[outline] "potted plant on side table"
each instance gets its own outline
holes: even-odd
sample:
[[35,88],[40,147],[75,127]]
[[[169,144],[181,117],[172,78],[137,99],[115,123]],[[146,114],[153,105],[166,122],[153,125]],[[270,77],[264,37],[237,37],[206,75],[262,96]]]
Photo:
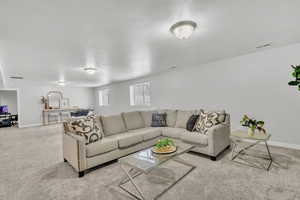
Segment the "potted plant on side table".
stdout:
[[265,123],[263,122],[265,121],[254,120],[256,119],[250,118],[246,115],[245,114],[240,122],[242,126],[247,127],[248,127],[248,134],[251,138],[254,135],[256,130],[258,130],[258,131],[263,133],[266,134],[266,132],[264,128],[263,127]]
[[294,81],[290,81],[288,84],[288,85],[293,86],[297,86],[299,91],[300,91],[300,65],[295,66],[293,65],[290,66],[295,70],[293,70],[292,75],[295,79]]

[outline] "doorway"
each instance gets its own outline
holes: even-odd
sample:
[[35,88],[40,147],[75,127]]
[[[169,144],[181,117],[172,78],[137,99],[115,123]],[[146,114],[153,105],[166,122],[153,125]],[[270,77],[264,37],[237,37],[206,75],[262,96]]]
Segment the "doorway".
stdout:
[[16,89],[1,89],[0,92],[0,128],[14,127],[18,127],[19,123],[19,101],[18,90]]

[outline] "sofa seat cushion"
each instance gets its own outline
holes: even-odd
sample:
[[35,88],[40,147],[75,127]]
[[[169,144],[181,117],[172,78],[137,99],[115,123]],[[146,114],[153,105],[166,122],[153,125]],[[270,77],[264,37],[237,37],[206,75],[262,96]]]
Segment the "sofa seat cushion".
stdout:
[[142,117],[141,113],[137,111],[133,112],[130,112],[122,113],[122,116],[125,122],[125,124],[128,130],[138,129],[146,127],[145,126],[144,119]]
[[198,132],[194,132],[184,131],[181,136],[181,140],[185,142],[196,144],[203,145],[208,145],[208,136],[203,134],[199,134]]
[[101,116],[101,120],[103,127],[103,129],[105,136],[109,136],[120,133],[126,132],[127,130],[122,117],[120,116],[122,115],[112,115],[110,116]]
[[156,138],[161,136],[162,132],[161,128],[155,127],[146,127],[148,128],[137,129],[129,132],[132,132],[138,134],[142,134],[143,136],[143,140],[146,141]]
[[94,143],[93,143],[86,145],[86,151],[87,157],[92,157],[101,154],[109,152],[114,150],[118,148],[118,140],[116,139],[103,138],[103,139]]
[[146,141],[156,138],[161,136],[161,130],[157,129],[155,130],[150,130],[144,133],[143,136],[143,140]]
[[138,132],[134,133],[130,132],[126,133],[125,133],[117,135],[118,143],[119,148],[126,148],[137,144],[141,142],[143,142],[143,134]]
[[168,127],[164,127],[166,128],[162,128],[162,136],[167,137],[175,138],[179,139],[181,138],[181,134],[186,130],[182,128],[176,128]]

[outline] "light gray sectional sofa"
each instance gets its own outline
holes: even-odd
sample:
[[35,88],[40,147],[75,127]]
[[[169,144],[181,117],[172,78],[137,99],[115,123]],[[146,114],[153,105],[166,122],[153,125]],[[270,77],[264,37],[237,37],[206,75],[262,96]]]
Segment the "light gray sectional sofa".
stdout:
[[178,139],[188,143],[192,143],[196,146],[192,151],[204,154],[209,155],[212,160],[216,160],[216,157],[225,149],[230,146],[230,116],[227,114],[224,122],[209,129],[207,135],[186,131],[186,124],[190,116],[198,112],[197,110],[190,111],[172,110],[164,110],[167,114],[167,123],[168,127],[151,127],[152,115],[155,111],[139,111],[123,113],[119,115],[107,116],[97,116],[97,123],[103,129],[104,137],[102,140],[86,145],[84,137],[68,133],[66,127],[63,136],[63,155],[65,160],[79,173],[79,177],[83,176],[85,171],[86,170],[99,165],[119,158],[138,151],[152,146],[162,137],[168,137]]

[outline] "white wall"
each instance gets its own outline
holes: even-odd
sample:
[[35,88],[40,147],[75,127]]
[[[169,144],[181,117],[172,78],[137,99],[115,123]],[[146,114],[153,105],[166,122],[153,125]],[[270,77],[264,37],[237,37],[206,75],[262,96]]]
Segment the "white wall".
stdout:
[[49,91],[59,91],[63,92],[64,97],[69,98],[71,106],[78,106],[82,108],[93,108],[93,100],[94,98],[93,93],[93,89],[89,88],[77,87],[57,87],[53,85],[40,85],[33,83],[29,83],[24,80],[17,80],[8,82],[8,86],[11,88],[18,88],[19,96],[19,115],[20,113],[19,119],[20,127],[30,126],[37,125],[42,125],[42,111],[43,107],[40,100],[42,96],[46,96]]
[[[289,46],[267,50],[199,66],[182,69],[176,69],[170,72],[138,80],[130,81],[107,86],[104,88],[110,88],[111,94],[109,107],[96,107],[97,112],[106,115],[132,110],[155,108],[170,108],[189,109],[194,108],[217,109],[225,109],[232,117],[231,121],[233,129],[240,128],[239,122],[244,113],[261,120],[265,120],[267,131],[273,135],[271,140],[280,142],[300,145],[300,131],[299,126],[300,104],[300,91],[287,85],[291,78],[291,64],[300,64],[300,44],[294,44]],[[147,80],[151,82],[151,95],[152,107],[131,107],[129,104],[129,85],[143,80]],[[98,105],[97,94],[97,90],[102,88],[95,88],[95,105]]]
[[2,67],[0,62],[0,88],[4,88],[5,86],[4,72]]
[[2,75],[1,69],[0,72],[0,88],[4,88],[5,86],[4,87],[4,83],[1,73]]
[[18,114],[17,105],[17,91],[15,90],[0,90],[0,105],[7,105],[9,113],[14,114]]

